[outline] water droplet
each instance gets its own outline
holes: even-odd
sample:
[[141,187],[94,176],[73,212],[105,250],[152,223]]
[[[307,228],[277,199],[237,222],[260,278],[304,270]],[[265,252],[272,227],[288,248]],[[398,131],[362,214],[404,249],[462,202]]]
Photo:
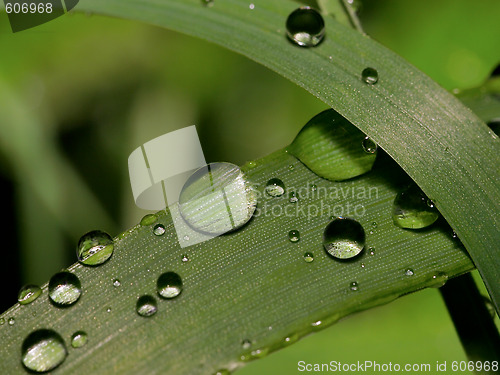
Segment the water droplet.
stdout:
[[81,331],[78,331],[74,333],[71,338],[71,346],[74,348],[80,348],[84,346],[87,342],[87,335],[85,332]]
[[254,161],[250,161],[249,163],[248,161],[248,167],[251,168],[255,168],[257,165],[258,164]]
[[334,181],[341,181],[359,176],[371,170],[375,161],[377,152],[371,153],[366,152],[362,146],[365,135],[346,119],[332,109],[322,112],[311,119],[302,129],[288,148],[289,152],[297,158],[319,177]]
[[249,5],[249,9],[253,10],[255,7],[255,6],[253,3]]
[[324,247],[328,254],[339,259],[347,259],[352,258],[361,253],[365,245],[365,233],[363,227],[357,221],[352,219],[339,217],[328,224],[324,231],[323,242]]
[[350,290],[353,291],[358,291],[359,287],[357,282],[353,281],[355,282],[351,282],[350,285]]
[[136,310],[139,315],[145,317],[149,317],[153,315],[157,312],[157,302],[155,298],[149,295],[142,295],[137,301],[136,306]]
[[15,318],[10,318],[8,319],[8,323],[11,327],[12,326],[15,324]]
[[154,214],[147,214],[141,219],[140,224],[142,226],[147,226],[155,223],[157,220],[158,219],[156,215]]
[[373,228],[377,228],[377,226],[378,226],[376,222],[372,222],[372,226]]
[[181,262],[188,262],[189,260],[189,259],[187,255],[183,255],[181,260],[183,261]]
[[67,351],[63,340],[60,335],[51,330],[43,329],[31,333],[24,341],[22,347],[22,363],[29,370],[40,373],[49,371],[60,365],[65,359],[67,355]]
[[427,227],[434,223],[439,218],[439,212],[434,207],[430,207],[427,203],[428,199],[418,186],[412,185],[398,194],[394,200],[393,211],[393,218],[394,224],[402,228],[411,229],[418,229]]
[[374,254],[375,256],[375,248],[373,247],[369,247],[368,250],[369,254],[373,256]]
[[249,349],[251,346],[252,345],[250,340],[246,339],[242,341],[242,348],[245,350]]
[[214,375],[230,375],[230,372],[228,370],[224,369],[219,369],[221,370],[217,370]]
[[52,302],[56,305],[60,307],[70,306],[76,302],[80,298],[81,294],[81,285],[80,281],[77,276],[72,273],[68,272],[61,272],[56,274],[50,279],[49,284],[49,297]]
[[289,345],[293,343],[298,341],[299,337],[299,335],[297,334],[292,334],[287,336],[286,336],[283,341],[284,341],[284,345]]
[[153,233],[157,236],[162,236],[165,232],[165,226],[161,224],[157,224],[154,226]]
[[209,7],[213,6],[214,4],[214,0],[201,0],[202,4],[203,5]]
[[107,313],[110,313],[112,310],[109,306],[106,310]]
[[311,184],[311,191],[313,192],[317,191],[317,186],[313,184],[312,186]]
[[362,146],[365,152],[370,154],[374,154],[376,152],[378,147],[377,144],[368,137],[365,137],[362,142]]
[[293,165],[289,165],[289,170],[294,170],[295,166]]
[[41,295],[42,291],[40,287],[36,285],[26,285],[19,291],[18,298],[18,302],[23,305],[28,304],[32,302],[38,298]]
[[276,178],[271,178],[267,183],[265,188],[265,192],[270,196],[274,197],[278,197],[283,195],[285,191],[285,186],[283,182],[280,179]]
[[378,81],[378,74],[377,70],[373,68],[367,67],[362,72],[361,76],[363,81],[368,84],[372,85],[377,83]]
[[4,325],[5,323],[5,319],[4,318],[0,318],[0,325]]
[[299,241],[300,239],[300,234],[298,230],[292,230],[288,233],[289,239],[290,241],[294,243]]
[[113,282],[113,286],[116,287],[120,287],[121,285],[121,283],[119,279],[115,279]]
[[435,206],[433,201],[431,199],[427,198],[426,203],[429,208],[434,208],[434,206]]
[[308,263],[310,263],[314,261],[314,255],[312,253],[308,252],[307,251],[304,255],[304,261]]
[[294,203],[298,202],[299,198],[297,194],[294,192],[290,192],[289,197],[289,201],[290,203]]
[[446,283],[448,279],[448,275],[446,273],[442,272],[436,272],[431,278],[431,282],[429,286],[432,287],[437,288],[442,287]]
[[257,202],[257,193],[238,166],[228,163],[212,163],[199,169],[189,177],[182,189],[179,200],[179,210],[185,221],[194,229],[204,233],[219,235],[239,228],[250,220],[256,208]]
[[78,261],[85,265],[94,266],[99,265],[107,261],[113,253],[114,248],[113,241],[110,235],[102,231],[96,230],[88,233],[81,237],[78,243],[77,252]]
[[366,269],[364,268],[366,267],[364,263],[361,263],[360,265],[362,269]]
[[182,289],[182,282],[181,278],[177,273],[173,272],[168,272],[161,274],[157,281],[157,291],[160,296],[167,299],[175,298],[181,293]]
[[183,238],[184,241],[189,241],[190,239],[191,238],[187,235],[186,234]]
[[307,6],[303,6],[293,11],[288,17],[286,22],[287,36],[293,42],[302,47],[311,47],[316,46],[323,40],[325,32],[325,27],[323,18],[319,12],[312,8]]
[[411,269],[409,268],[405,270],[405,275],[408,276],[412,276],[414,275],[414,271]]

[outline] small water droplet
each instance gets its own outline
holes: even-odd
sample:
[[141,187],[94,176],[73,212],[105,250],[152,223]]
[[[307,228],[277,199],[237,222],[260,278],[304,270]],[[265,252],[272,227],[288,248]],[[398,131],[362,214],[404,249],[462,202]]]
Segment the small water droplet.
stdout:
[[289,170],[294,170],[295,166],[293,165],[289,165]]
[[271,178],[267,183],[265,189],[265,191],[269,196],[274,197],[278,197],[283,195],[285,191],[285,186],[283,182],[280,179],[276,178]]
[[158,219],[156,215],[154,214],[147,214],[141,219],[140,224],[142,226],[147,226],[155,223],[157,220]]
[[42,291],[40,287],[36,285],[27,285],[22,288],[21,289],[18,294],[18,302],[23,305],[28,304],[32,302],[38,298],[41,295]]
[[208,7],[212,7],[214,4],[214,0],[201,0],[202,4],[203,5]]
[[183,255],[181,260],[183,261],[181,262],[188,262],[189,260],[189,259],[187,255]]
[[308,252],[307,251],[304,255],[304,261],[308,263],[310,263],[314,261],[314,255],[312,253]]
[[317,190],[317,186],[313,184],[312,186],[311,184],[311,190],[312,192],[316,192]]
[[199,169],[192,174],[183,186],[179,199],[179,210],[183,218],[193,229],[203,233],[218,235],[238,229],[247,223],[253,215],[257,204],[257,192],[238,166],[230,163],[211,163]]
[[373,235],[374,233],[373,229],[372,231],[371,229],[369,232],[370,235]]
[[150,317],[156,313],[157,311],[157,302],[155,298],[149,295],[142,295],[137,301],[136,306],[136,310],[139,315],[145,317]]
[[230,375],[230,372],[228,370],[224,369],[219,369],[221,370],[217,370],[214,374],[215,375]]
[[496,314],[495,307],[491,300],[486,296],[482,295],[486,307],[492,319],[495,319],[497,315]]
[[67,351],[63,340],[60,335],[51,330],[43,329],[32,332],[24,341],[22,347],[22,362],[25,367],[30,370],[39,373],[50,371],[60,365],[65,359],[67,355]]
[[372,85],[377,83],[378,81],[378,74],[377,70],[373,68],[367,67],[362,72],[361,76],[363,81],[368,84]]
[[84,346],[87,342],[87,335],[85,332],[81,331],[78,331],[74,333],[71,338],[71,346],[74,348],[80,348]]
[[414,271],[411,269],[409,268],[405,270],[405,275],[408,276],[412,276],[414,275]]
[[165,226],[161,224],[156,224],[154,227],[153,231],[154,235],[158,236],[162,236],[165,232]]
[[375,248],[373,247],[369,247],[367,251],[369,252],[369,254],[373,256],[374,254],[375,256]]
[[106,310],[107,313],[110,313],[112,310],[109,306]]
[[360,263],[362,264],[360,265],[362,269],[365,269],[365,264],[364,263]]
[[288,17],[286,22],[287,36],[293,42],[302,47],[313,47],[318,45],[323,40],[325,32],[325,27],[323,18],[319,12],[312,8],[307,6],[303,6],[293,11]]
[[297,334],[292,334],[287,336],[283,339],[285,345],[289,345],[299,340],[299,335]]
[[377,150],[378,147],[376,143],[368,137],[365,137],[362,142],[362,146],[365,152],[370,154],[374,154]]
[[249,349],[251,346],[252,345],[250,340],[246,339],[242,341],[242,348],[245,350]]
[[8,319],[8,323],[11,327],[12,326],[15,324],[15,318],[10,318]]
[[352,219],[339,217],[328,224],[324,231],[323,242],[324,247],[328,254],[338,259],[349,259],[354,257],[361,253],[365,245],[365,233],[363,227],[357,221]]
[[427,198],[426,203],[429,208],[434,208],[434,206],[435,206],[433,201],[431,199]]
[[350,286],[350,290],[353,291],[358,291],[359,287],[357,282],[353,281],[355,282],[351,282],[349,288]]
[[121,283],[119,279],[115,279],[114,281],[113,279],[113,286],[116,287],[120,287],[121,285]]
[[439,217],[439,212],[434,207],[430,207],[427,202],[428,199],[418,186],[414,185],[411,185],[396,196],[393,206],[393,218],[394,224],[402,228],[411,229],[418,229],[427,227],[433,224]]
[[175,298],[181,293],[182,289],[182,282],[181,278],[177,273],[173,272],[168,272],[161,274],[157,281],[157,291],[160,296],[167,299]]
[[297,194],[294,192],[290,192],[289,197],[289,201],[290,203],[294,203],[298,202],[299,198]]
[[0,318],[0,325],[4,325],[5,323],[5,319],[4,318]]
[[77,257],[79,262],[85,265],[94,266],[99,265],[107,261],[112,256],[114,248],[113,240],[109,234],[98,230],[96,230],[88,233],[81,237],[78,243],[77,250]]
[[249,9],[253,10],[255,7],[255,6],[253,3],[249,5]]
[[186,234],[183,238],[184,241],[189,241],[190,239],[191,238],[187,235]]
[[448,279],[448,275],[446,273],[442,272],[436,272],[431,278],[431,283],[429,286],[431,287],[438,288],[442,287],[446,283]]
[[251,168],[251,169],[256,167],[257,165],[258,164],[254,161],[250,161],[249,163],[248,161],[248,167]]
[[300,234],[298,230],[291,230],[288,234],[289,240],[294,243],[298,242],[300,239]]
[[376,222],[372,222],[372,226],[373,228],[377,228],[378,224]]
[[49,284],[49,297],[52,302],[57,306],[62,307],[69,306],[75,303],[80,298],[81,294],[81,285],[80,281],[77,276],[72,273],[68,272],[61,272],[56,274],[50,279]]

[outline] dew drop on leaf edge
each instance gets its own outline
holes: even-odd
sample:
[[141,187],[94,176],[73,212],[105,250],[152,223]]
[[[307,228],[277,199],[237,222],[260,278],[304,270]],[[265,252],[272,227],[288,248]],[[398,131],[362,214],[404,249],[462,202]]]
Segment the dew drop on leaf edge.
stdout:
[[287,18],[286,25],[287,35],[290,41],[301,47],[313,47],[318,45],[323,40],[325,33],[325,26],[323,18],[319,12],[312,8],[307,6],[303,6],[293,11]]
[[39,286],[30,284],[23,287],[21,289],[18,294],[18,301],[21,305],[25,305],[30,303],[34,301],[41,295],[42,291],[40,287]]
[[77,251],[77,257],[79,262],[84,265],[91,266],[97,266],[107,261],[112,256],[114,249],[114,245],[113,240],[109,234],[99,230],[94,230],[83,235],[78,242]]
[[81,285],[80,281],[76,275],[67,271],[63,271],[55,274],[50,280],[48,290],[50,300],[57,306],[62,307],[70,306],[77,302],[81,295]]

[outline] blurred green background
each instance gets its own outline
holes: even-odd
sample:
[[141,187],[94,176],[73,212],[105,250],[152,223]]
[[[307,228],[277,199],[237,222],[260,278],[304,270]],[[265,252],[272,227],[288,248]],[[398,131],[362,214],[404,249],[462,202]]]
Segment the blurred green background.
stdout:
[[[238,164],[263,156],[290,143],[302,126],[326,105],[295,85],[243,57],[202,41],[143,24],[93,15],[70,14],[33,29],[12,35],[6,14],[0,14],[0,189],[4,199],[5,215],[0,231],[2,246],[0,311],[16,302],[17,291],[23,283],[43,284],[55,272],[75,261],[75,247],[80,235],[97,228],[115,235],[136,224],[145,213],[134,205],[128,178],[127,159],[131,151],[150,139],[179,128],[196,124],[207,161],[226,161]],[[481,84],[500,60],[500,3],[496,0],[452,0],[430,1],[364,0],[360,14],[366,32],[404,57],[447,89],[472,87]],[[286,349],[251,364],[238,373],[242,375],[297,373],[297,361],[328,362],[334,360],[346,363],[369,360],[381,363],[429,363],[435,368],[436,361],[466,360],[438,290],[424,290],[387,305],[351,317]]]

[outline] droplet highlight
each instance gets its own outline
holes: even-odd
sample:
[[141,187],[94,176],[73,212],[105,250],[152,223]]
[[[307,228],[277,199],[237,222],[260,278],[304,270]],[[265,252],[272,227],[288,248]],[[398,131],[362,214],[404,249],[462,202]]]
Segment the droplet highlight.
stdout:
[[354,219],[339,217],[329,223],[325,229],[323,239],[323,246],[329,255],[335,258],[343,260],[352,258],[361,253],[365,245],[365,233],[361,224]]
[[359,289],[358,283],[354,281],[350,283],[349,288],[352,291],[358,291]]
[[25,305],[30,303],[34,301],[41,295],[42,291],[40,287],[36,285],[27,285],[22,288],[21,289],[18,294],[18,301],[21,305]]
[[136,310],[139,315],[145,317],[150,317],[154,315],[157,311],[157,302],[155,298],[149,295],[142,295],[137,301],[136,306]]
[[63,339],[54,331],[45,329],[41,329],[31,333],[24,341],[22,347],[22,363],[27,369],[38,373],[46,372],[54,369],[60,365],[65,359],[67,355],[67,351]]
[[112,256],[114,248],[113,240],[109,234],[98,230],[96,230],[88,233],[81,237],[78,243],[77,250],[77,257],[79,262],[88,266],[97,266],[107,261]]
[[162,224],[156,224],[153,229],[153,231],[154,235],[159,236],[165,235],[164,234],[166,230],[164,225]]
[[312,8],[307,6],[303,6],[293,11],[288,17],[286,23],[287,37],[288,35],[289,40],[302,47],[313,47],[318,45],[323,40],[325,33],[325,26],[323,18],[319,12]]
[[173,272],[168,272],[161,274],[157,281],[157,291],[159,295],[163,298],[167,299],[171,299],[177,297],[181,292],[183,287],[181,277],[177,273]]
[[76,275],[72,273],[68,272],[61,272],[56,274],[50,279],[49,284],[49,298],[55,305],[59,307],[63,307],[70,306],[77,302],[81,295],[81,285],[80,281]]
[[265,191],[269,196],[274,197],[278,197],[283,195],[285,191],[285,186],[283,182],[280,179],[276,178],[271,178],[267,183],[265,189]]
[[373,154],[376,153],[378,147],[376,143],[368,137],[366,137],[363,139],[362,146],[364,151],[369,154]]
[[305,262],[308,263],[310,263],[314,261],[314,255],[310,252],[306,252],[303,257]]
[[395,199],[393,205],[393,220],[394,224],[402,228],[409,229],[419,229],[427,227],[433,224],[438,219],[439,213],[433,205],[428,203],[428,199],[418,186],[412,185],[398,194]]
[[378,74],[377,70],[373,68],[367,67],[362,71],[361,76],[362,80],[366,83],[370,85],[376,84],[378,81]]

